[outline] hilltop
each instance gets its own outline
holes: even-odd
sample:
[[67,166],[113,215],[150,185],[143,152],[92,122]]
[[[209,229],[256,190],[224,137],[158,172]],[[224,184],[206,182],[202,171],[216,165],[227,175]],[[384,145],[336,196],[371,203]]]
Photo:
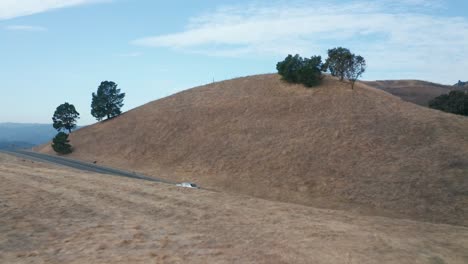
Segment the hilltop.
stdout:
[[411,102],[423,106],[428,106],[429,101],[440,95],[444,94],[448,94],[451,90],[461,90],[465,91],[468,90],[468,86],[453,86],[445,85],[429,82],[417,80],[381,80],[377,81],[371,81],[363,82],[368,85],[385,91],[396,96],[401,98],[406,101]]
[[[351,210],[363,213],[415,219],[440,223],[467,225],[468,213],[468,142],[466,134],[468,123],[466,118],[418,106],[363,83],[357,83],[355,90],[331,77],[326,77],[319,88],[306,89],[302,86],[284,83],[276,73],[228,80],[191,89],[147,104],[127,112],[116,118],[83,128],[73,133],[70,138],[75,150],[69,157],[141,172],[177,181],[190,180],[208,188],[250,195],[266,199],[310,205],[317,207]],[[43,146],[40,152],[53,153],[49,146]]]
[[464,86],[468,86],[468,81],[464,82],[459,80],[456,84],[452,85],[454,86],[463,87]]

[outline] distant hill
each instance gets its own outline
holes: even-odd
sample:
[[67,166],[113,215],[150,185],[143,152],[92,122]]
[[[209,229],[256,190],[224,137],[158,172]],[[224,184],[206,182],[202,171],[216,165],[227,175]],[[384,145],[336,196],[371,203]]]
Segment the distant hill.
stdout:
[[52,126],[52,124],[40,124],[18,123],[0,123],[0,148],[4,148],[8,147],[17,146],[23,148],[28,148],[32,146],[42,144],[47,142],[51,140],[57,132]]
[[27,142],[13,141],[0,141],[0,149],[29,149],[36,145]]
[[[468,225],[468,119],[406,102],[388,93],[360,82],[351,90],[349,85],[327,76],[319,87],[311,89],[286,83],[276,74],[246,77],[219,82],[184,91],[144,105],[106,122],[101,122],[74,132],[70,138],[75,150],[69,157],[140,172],[177,181],[193,181],[201,186],[227,192],[240,193],[273,200],[357,211],[369,214],[384,215],[435,222]],[[53,154],[50,146],[43,146],[40,151]]]
[[468,86],[468,81],[464,82],[463,82],[459,80],[455,85],[454,83],[454,86],[459,87],[461,87]]
[[428,106],[429,101],[436,97],[441,95],[446,94],[453,90],[468,90],[468,86],[456,86],[443,85],[424,81],[414,80],[380,80],[378,81],[371,81],[363,82],[368,85],[385,91],[403,99],[403,100],[418,104],[424,106]]

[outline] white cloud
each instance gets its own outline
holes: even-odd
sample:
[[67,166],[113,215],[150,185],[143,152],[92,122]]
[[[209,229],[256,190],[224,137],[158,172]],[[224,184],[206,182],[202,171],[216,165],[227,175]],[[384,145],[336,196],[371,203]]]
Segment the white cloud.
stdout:
[[7,30],[14,31],[27,31],[36,32],[47,31],[47,28],[39,26],[21,25],[7,25],[9,26],[5,26],[6,31]]
[[366,57],[370,69],[376,72],[401,71],[416,73],[417,77],[424,78],[447,72],[439,81],[451,82],[452,78],[467,78],[462,71],[468,67],[468,21],[464,18],[431,15],[434,7],[441,8],[443,1],[431,0],[399,0],[369,1],[362,0],[343,3],[329,1],[317,1],[312,4],[281,2],[268,5],[253,5],[222,7],[209,13],[191,18],[183,31],[170,34],[142,38],[132,41],[136,45],[154,47],[163,47],[183,51],[217,56],[270,55],[285,55],[289,53],[298,53],[306,55],[320,54],[324,55],[327,49],[336,46],[344,46]]
[[48,11],[54,9],[56,9],[74,6],[99,2],[108,2],[112,0],[0,0],[0,20],[4,20],[22,16],[25,16]]

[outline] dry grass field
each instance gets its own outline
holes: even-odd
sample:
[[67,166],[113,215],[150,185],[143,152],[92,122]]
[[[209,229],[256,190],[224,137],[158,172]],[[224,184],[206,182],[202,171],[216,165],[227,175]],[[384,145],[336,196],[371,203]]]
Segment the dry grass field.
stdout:
[[315,208],[211,191],[184,189],[173,186],[106,175],[93,174],[20,159],[0,153],[0,263],[269,263],[334,263],[357,264],[375,263],[416,264],[421,263],[438,264],[443,263],[460,264],[468,262],[468,228],[464,227],[378,217],[361,216],[349,212],[319,209]]
[[[419,106],[362,83],[357,83],[355,89],[328,76],[320,87],[311,89],[285,83],[275,73],[241,78],[215,83],[192,89],[147,104],[127,112],[116,118],[78,130],[71,135],[71,142],[76,150],[69,157],[139,172],[176,181],[193,181],[202,186],[231,193],[244,194],[271,200],[296,203],[320,208],[343,209],[369,215],[377,215],[468,226],[468,119]],[[47,153],[54,153],[48,145],[37,150]]]

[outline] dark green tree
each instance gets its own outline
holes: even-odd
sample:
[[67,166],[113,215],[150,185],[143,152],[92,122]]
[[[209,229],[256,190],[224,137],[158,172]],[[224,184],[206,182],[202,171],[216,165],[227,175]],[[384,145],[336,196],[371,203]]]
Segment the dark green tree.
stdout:
[[302,58],[297,54],[293,56],[289,54],[283,61],[277,63],[276,67],[278,71],[278,74],[280,74],[284,80],[285,80],[292,83],[299,83],[299,72],[302,67],[303,61],[302,63]]
[[121,93],[119,88],[117,88],[117,84],[111,81],[103,81],[98,88],[97,93],[92,93],[91,114],[100,122],[105,116],[108,119],[117,116],[121,114],[121,108],[123,105],[123,100],[125,96],[125,93]]
[[295,56],[289,55],[282,61],[277,63],[277,68],[278,72],[282,77],[285,80],[292,83],[301,83],[308,87],[311,87],[319,84],[322,78],[322,62],[320,56],[313,56],[309,59],[310,58],[303,58],[296,54]]
[[69,135],[63,132],[59,132],[53,139],[52,147],[54,151],[60,154],[68,154],[72,152],[72,147],[69,143],[68,136]]
[[345,77],[346,71],[349,66],[353,54],[351,53],[349,49],[348,49],[340,47],[336,48],[330,49],[328,51],[328,57],[324,65],[324,68],[329,70],[332,76],[340,77],[339,78],[342,82]]
[[357,80],[365,71],[366,67],[366,63],[365,59],[361,56],[352,54],[351,58],[349,59],[348,64],[345,71],[345,76],[351,83],[351,88],[354,89],[354,85]]
[[322,80],[322,63],[321,56],[313,56],[309,59],[305,57],[303,61],[303,66],[300,70],[300,79],[299,81],[303,84],[308,87],[319,85],[321,80]]
[[81,115],[76,111],[75,106],[66,102],[63,104],[59,105],[56,109],[52,118],[53,122],[53,127],[59,131],[63,130],[67,130],[70,134],[72,129],[76,128],[76,120],[79,119],[79,115]]
[[429,107],[435,109],[455,114],[461,115],[468,116],[468,95],[465,91],[460,91],[454,90],[456,91],[450,91],[449,94],[444,94],[437,97],[433,99],[429,102]]

